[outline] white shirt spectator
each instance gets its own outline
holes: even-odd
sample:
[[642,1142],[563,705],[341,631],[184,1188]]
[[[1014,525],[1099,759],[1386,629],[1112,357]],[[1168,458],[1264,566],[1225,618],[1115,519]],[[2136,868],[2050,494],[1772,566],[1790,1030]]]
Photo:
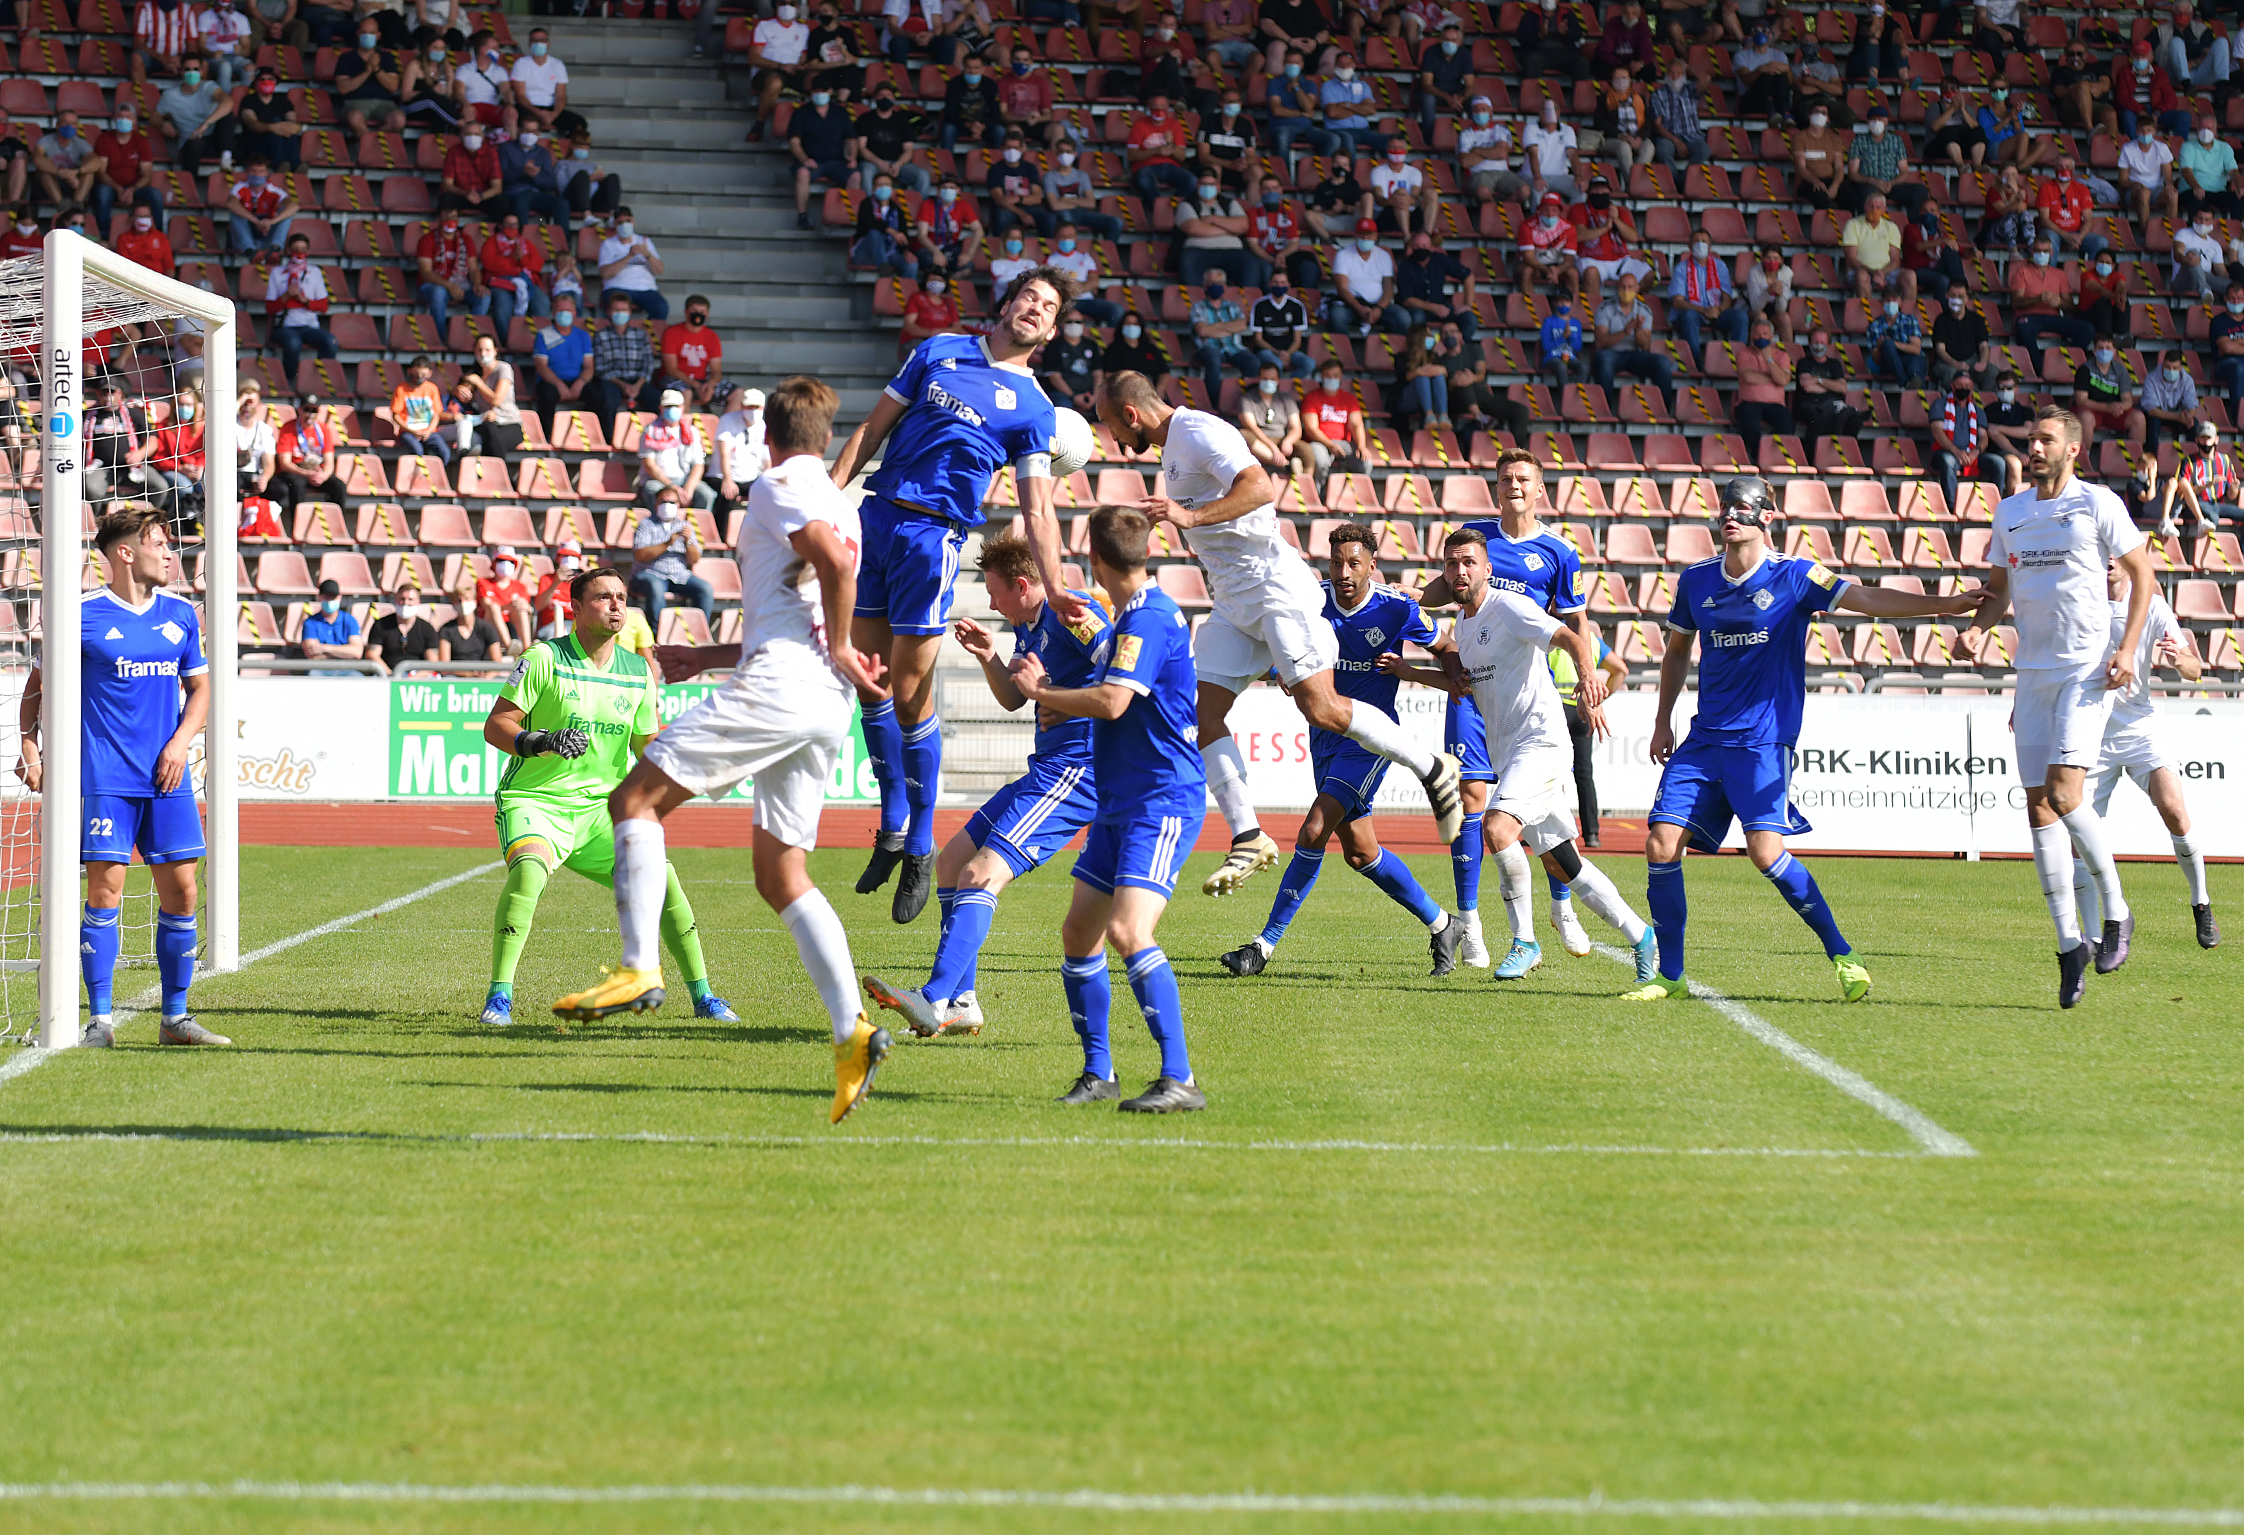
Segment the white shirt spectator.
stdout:
[[2173,265],[2177,270],[2181,269],[2183,252],[2193,250],[2199,254],[2201,268],[2208,273],[2224,266],[2226,255],[2220,242],[2218,224],[2211,234],[2200,235],[2192,224],[2175,232],[2172,237]]
[[196,25],[205,50],[215,55],[239,55],[242,45],[250,38],[252,30],[247,17],[229,7],[215,5],[203,11]]
[[1523,135],[1523,143],[1534,164],[1535,174],[1547,180],[1568,175],[1567,152],[1578,147],[1578,137],[1573,129],[1563,122],[1552,128],[1545,128],[1539,121],[1527,126]]
[[642,457],[653,459],[661,475],[671,484],[683,484],[696,466],[704,462],[707,456],[699,444],[690,422],[671,423],[658,419],[644,428],[640,449]]
[[1460,131],[1458,138],[1459,161],[1469,172],[1479,169],[1508,172],[1515,144],[1511,131],[1501,123],[1492,121],[1488,127],[1468,127]]
[[1018,257],[1001,256],[991,263],[994,290],[1002,294],[1011,282],[1020,275],[1035,270],[1041,263],[1025,255]]
[[475,62],[462,62],[457,71],[457,78],[463,85],[465,103],[470,106],[499,106],[502,100],[502,87],[511,78],[502,68],[493,73]]
[[254,473],[262,464],[265,458],[277,452],[277,434],[264,411],[261,407],[254,421],[245,427],[237,418],[235,437],[238,459],[238,468],[241,473]]
[[718,419],[717,442],[722,478],[729,479],[737,486],[744,486],[758,479],[770,466],[763,411],[759,409],[727,412]]
[[1097,278],[1097,264],[1094,258],[1080,246],[1076,251],[1062,253],[1055,251],[1046,259],[1046,264],[1066,273],[1087,289]]
[[1383,160],[1371,171],[1370,184],[1375,196],[1383,200],[1393,196],[1398,189],[1414,196],[1423,183],[1423,174],[1416,166],[1407,163],[1398,168]]
[[2163,139],[2154,137],[2148,146],[2132,139],[2118,152],[2118,165],[2129,181],[2144,187],[2155,188],[2159,185],[2162,169],[2173,162],[2173,153]]
[[752,35],[753,46],[768,60],[777,65],[794,65],[802,60],[807,50],[810,30],[800,19],[789,23],[767,18],[757,24]]
[[1335,275],[1355,297],[1367,302],[1376,302],[1396,270],[1393,257],[1384,247],[1376,246],[1368,253],[1361,252],[1350,242],[1335,255],[1332,265]]
[[[629,291],[657,290],[658,282],[644,259],[648,254],[660,260],[660,254],[651,239],[636,235],[630,242],[612,234],[602,241],[597,258],[598,264],[603,269],[613,262],[630,257],[629,263],[604,282],[606,289],[623,289]],[[634,249],[637,245],[645,247],[643,255]]]
[[826,653],[820,584],[792,545],[791,535],[820,520],[833,525],[845,545],[856,548],[863,539],[857,510],[836,486],[818,454],[795,454],[760,478],[751,490],[738,535],[738,560],[744,601],[740,641],[743,668],[757,652],[773,645],[807,648],[823,657]]
[[530,104],[541,109],[551,108],[557,87],[568,85],[569,79],[567,68],[563,61],[549,54],[547,58],[539,61],[526,54],[516,59],[509,74],[510,81],[521,85]]
[[[307,302],[315,303],[329,297],[322,270],[315,264],[307,264],[298,275],[298,291]],[[286,261],[272,268],[265,294],[268,307],[276,304],[286,290],[291,267]],[[284,327],[317,327],[320,323],[320,314],[312,309],[295,307],[282,312],[278,323]]]

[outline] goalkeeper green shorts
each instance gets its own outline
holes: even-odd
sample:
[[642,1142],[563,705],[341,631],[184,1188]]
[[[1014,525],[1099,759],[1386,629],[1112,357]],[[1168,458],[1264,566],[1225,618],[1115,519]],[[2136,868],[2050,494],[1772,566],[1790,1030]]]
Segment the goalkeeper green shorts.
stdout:
[[503,792],[498,795],[495,818],[500,846],[509,865],[526,855],[539,858],[548,868],[566,867],[603,883],[612,877],[614,858],[613,825],[604,799],[588,805]]

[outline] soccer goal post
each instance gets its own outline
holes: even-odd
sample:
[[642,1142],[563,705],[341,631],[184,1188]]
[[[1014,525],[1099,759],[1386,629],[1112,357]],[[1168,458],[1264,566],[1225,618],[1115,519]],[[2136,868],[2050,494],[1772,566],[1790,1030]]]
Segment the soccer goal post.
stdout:
[[[202,754],[207,856],[200,900],[205,970],[227,971],[240,964],[238,819],[234,682],[237,626],[236,314],[228,298],[151,271],[73,232],[48,233],[42,255],[0,264],[0,326],[11,331],[9,355],[23,357],[31,340],[38,358],[40,590],[44,775],[40,796],[37,871],[38,1044],[49,1049],[78,1042],[81,777],[81,609],[87,572],[88,466],[101,449],[90,432],[92,369],[107,368],[110,347],[130,347],[143,397],[151,372],[169,393],[161,410],[142,400],[142,419],[168,414],[192,355],[191,338],[200,327],[204,469],[200,479],[203,637],[210,670],[210,707]],[[105,475],[106,500],[146,500],[151,480],[120,482]],[[176,582],[186,582],[191,543],[180,538]],[[173,495],[174,527],[181,526],[180,501]],[[120,206],[118,219],[133,220],[137,210]]]

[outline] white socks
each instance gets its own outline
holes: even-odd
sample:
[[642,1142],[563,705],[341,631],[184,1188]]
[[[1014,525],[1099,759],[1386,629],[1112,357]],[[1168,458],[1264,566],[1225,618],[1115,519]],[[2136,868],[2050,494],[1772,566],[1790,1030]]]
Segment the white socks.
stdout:
[[815,887],[779,914],[794,937],[802,962],[828,1010],[835,1044],[845,1044],[852,1038],[860,1011],[855,972],[844,928],[827,898]]
[[1247,781],[1245,764],[1233,737],[1227,735],[1202,747],[1209,789],[1234,839],[1260,829]]
[[2099,890],[2105,921],[2124,921],[2131,913],[2121,889],[2118,871],[2104,841],[2102,819],[2091,805],[2084,803],[2061,820],[2081,861],[2086,863]]
[[2073,883],[2075,902],[2083,932],[2100,936],[2102,927],[2101,903],[2095,882],[2086,865],[2080,858],[2076,845]]
[[1350,722],[1344,733],[1348,739],[1383,757],[1400,764],[1422,781],[1433,772],[1436,758],[1433,752],[1420,745],[1400,723],[1380,709],[1349,699],[1351,714]]
[[1525,943],[1534,942],[1531,905],[1533,868],[1523,845],[1515,843],[1491,855],[1497,864],[1501,897],[1514,940]]
[[654,971],[660,968],[660,916],[667,890],[665,831],[658,820],[626,819],[614,825],[613,890],[622,942],[622,967],[633,970]]
[[1641,941],[1647,926],[1631,909],[1609,878],[1595,865],[1584,857],[1579,872],[1569,879],[1568,884],[1591,910],[1622,934],[1632,946]]
[[2068,952],[2080,944],[2082,936],[2073,888],[2074,860],[2072,845],[2066,826],[2060,822],[2031,828],[2033,859],[2056,930],[2060,952]]
[[2191,834],[2185,833],[2171,838],[2175,858],[2188,886],[2190,903],[2193,907],[2209,904],[2204,862]]

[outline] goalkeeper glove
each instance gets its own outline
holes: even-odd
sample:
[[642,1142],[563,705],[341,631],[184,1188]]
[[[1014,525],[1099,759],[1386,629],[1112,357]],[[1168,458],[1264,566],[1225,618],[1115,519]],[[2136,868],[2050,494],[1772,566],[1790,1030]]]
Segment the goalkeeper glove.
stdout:
[[585,754],[589,747],[589,736],[582,728],[572,727],[556,731],[525,731],[518,735],[514,749],[518,756],[529,757],[551,753],[566,759],[575,759]]

